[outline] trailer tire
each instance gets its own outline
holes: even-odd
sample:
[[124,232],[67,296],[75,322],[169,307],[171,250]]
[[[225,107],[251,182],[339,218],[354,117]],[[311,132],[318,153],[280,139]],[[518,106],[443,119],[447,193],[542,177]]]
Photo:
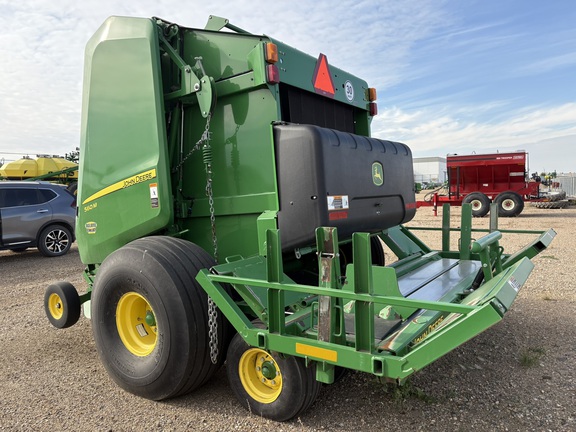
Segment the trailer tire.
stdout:
[[480,192],[474,192],[465,196],[463,200],[463,204],[471,204],[472,208],[472,216],[477,217],[483,217],[489,212],[490,208],[490,199],[484,194]]
[[544,196],[548,201],[553,202],[562,200],[566,198],[566,192],[564,191],[560,191],[558,192],[552,192]]
[[218,349],[219,353],[216,364],[211,362],[206,293],[195,279],[199,270],[213,266],[214,261],[207,252],[192,243],[176,238],[155,236],[136,240],[115,251],[104,260],[95,279],[92,297],[92,327],[98,353],[109,374],[120,387],[136,395],[154,400],[161,400],[185,394],[200,386],[212,377],[222,364],[231,335],[231,326],[220,312],[217,319]]
[[497,205],[498,211],[498,215],[504,217],[514,217],[519,215],[523,211],[524,207],[524,202],[521,196],[515,192],[511,191],[501,193],[496,197],[495,202]]
[[532,206],[537,208],[546,209],[561,209],[565,208],[568,204],[568,200],[564,200],[560,201],[551,201],[553,202],[548,201],[532,202]]
[[[231,388],[238,401],[251,412],[266,418],[280,422],[289,420],[306,411],[313,404],[319,393],[322,384],[316,380],[316,369],[315,364],[307,367],[303,358],[292,356],[285,356],[276,352],[269,352],[262,349],[248,345],[240,334],[236,334],[231,343],[228,350],[226,367],[229,381]],[[266,371],[261,365],[267,365]]]
[[81,312],[81,305],[79,296],[74,286],[67,282],[58,282],[48,286],[45,292],[44,299],[44,309],[50,323],[55,327],[60,329],[67,328],[75,324],[79,319]]

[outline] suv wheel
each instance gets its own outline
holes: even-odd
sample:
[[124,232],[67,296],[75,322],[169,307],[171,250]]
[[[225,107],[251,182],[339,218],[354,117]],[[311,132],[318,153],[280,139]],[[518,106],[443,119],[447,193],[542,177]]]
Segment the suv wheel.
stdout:
[[72,241],[72,236],[70,230],[61,225],[51,225],[44,229],[39,236],[38,247],[39,251],[45,256],[52,257],[60,256],[66,254],[70,249]]

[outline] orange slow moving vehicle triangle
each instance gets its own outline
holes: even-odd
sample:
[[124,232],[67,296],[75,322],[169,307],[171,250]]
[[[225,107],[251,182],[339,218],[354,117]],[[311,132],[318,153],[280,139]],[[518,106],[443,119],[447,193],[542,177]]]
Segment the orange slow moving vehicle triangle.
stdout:
[[330,72],[328,64],[327,58],[324,54],[320,54],[316,65],[313,77],[313,85],[316,92],[325,96],[334,97],[335,90],[332,78]]

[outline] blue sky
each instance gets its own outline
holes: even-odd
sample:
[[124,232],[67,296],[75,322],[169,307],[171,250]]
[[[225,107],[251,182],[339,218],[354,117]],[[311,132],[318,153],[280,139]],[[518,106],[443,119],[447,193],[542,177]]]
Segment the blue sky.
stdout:
[[157,16],[191,27],[203,27],[210,14],[227,17],[233,23],[254,33],[265,33],[315,56],[321,52],[327,55],[329,62],[362,77],[378,90],[379,115],[373,120],[373,136],[405,142],[412,148],[414,156],[443,156],[454,153],[526,150],[530,151],[531,171],[576,172],[576,2],[571,0],[540,1],[528,0],[478,0],[286,1],[241,0],[208,2],[163,0],[124,1],[24,0],[18,2],[0,0],[0,159],[12,160],[26,154],[64,154],[79,145],[83,57],[86,41],[109,15]]

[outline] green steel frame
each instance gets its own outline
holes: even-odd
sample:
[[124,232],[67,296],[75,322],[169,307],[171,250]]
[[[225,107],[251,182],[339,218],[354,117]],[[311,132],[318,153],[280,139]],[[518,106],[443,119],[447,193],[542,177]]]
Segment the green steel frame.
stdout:
[[[236,329],[251,346],[301,357],[318,363],[317,380],[329,383],[334,379],[334,366],[349,368],[400,381],[501,320],[534,267],[529,258],[547,247],[556,234],[552,229],[544,232],[533,242],[513,255],[504,255],[498,243],[503,234],[495,230],[478,240],[471,241],[472,226],[471,207],[464,204],[461,225],[460,251],[449,251],[449,216],[443,219],[443,251],[430,251],[405,226],[381,234],[382,240],[394,249],[400,260],[389,267],[371,266],[370,235],[358,233],[353,236],[354,263],[348,267],[344,284],[340,276],[337,233],[334,228],[319,228],[317,232],[317,252],[319,264],[319,286],[294,284],[284,273],[278,230],[266,229],[266,255],[245,260],[241,259],[200,272],[197,279]],[[406,278],[431,261],[456,257],[459,261],[479,261],[484,281],[478,289],[471,290],[471,276],[453,286],[452,302],[414,300],[402,297],[398,292],[398,278]],[[393,349],[375,341],[375,316],[388,306],[403,312],[403,320],[417,329],[409,334],[409,342]],[[354,301],[354,335],[345,334],[344,303]],[[230,284],[244,300],[235,303],[221,284]],[[255,317],[268,324],[266,329],[256,328],[252,322]],[[447,204],[443,214],[450,215]]]

